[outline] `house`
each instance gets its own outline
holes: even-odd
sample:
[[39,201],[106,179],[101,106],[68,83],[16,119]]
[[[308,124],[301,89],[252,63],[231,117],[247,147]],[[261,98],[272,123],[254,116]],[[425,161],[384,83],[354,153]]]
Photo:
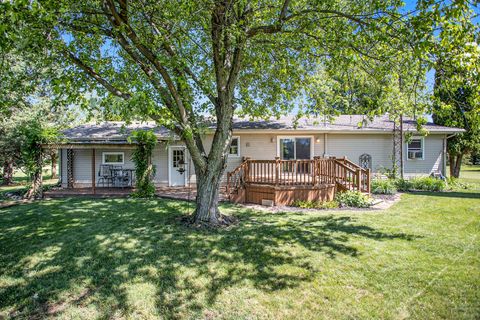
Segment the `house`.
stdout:
[[[250,121],[243,119],[234,119],[233,136],[224,181],[235,178],[231,173],[237,172],[246,158],[260,171],[265,170],[261,175],[273,177],[275,160],[296,162],[294,169],[286,169],[287,164],[282,164],[282,173],[295,171],[295,176],[308,184],[319,182],[311,178],[314,169],[308,168],[299,169],[300,162],[307,159],[313,162],[303,166],[313,166],[314,157],[321,159],[342,158],[344,165],[349,166],[352,172],[359,169],[375,174],[386,168],[391,168],[394,145],[394,123],[387,115],[375,117],[371,122],[361,115],[341,115],[330,121],[320,118],[302,118],[295,122],[293,117],[287,116],[277,119]],[[195,184],[195,173],[184,144],[168,130],[149,122],[126,124],[119,122],[106,122],[98,124],[86,124],[64,131],[66,142],[60,146],[61,176],[62,187],[67,188],[98,187],[105,183],[101,178],[102,165],[122,166],[122,168],[134,168],[131,157],[134,146],[126,140],[133,130],[153,130],[159,141],[153,155],[153,163],[156,168],[154,183],[158,186],[183,186]],[[463,131],[462,129],[445,127],[430,123],[423,126],[429,133],[424,137],[418,134],[415,120],[407,118],[403,120],[403,131],[413,134],[410,140],[404,142],[401,150],[405,176],[426,175],[446,172],[446,141],[449,136]],[[207,150],[213,136],[213,130],[205,133],[204,142]],[[344,182],[355,180],[355,175],[347,177],[348,173],[342,173]],[[284,184],[298,184],[285,179]],[[252,175],[255,168],[251,167],[248,173]],[[361,176],[356,183],[360,184]],[[334,168],[330,170],[342,171]]]

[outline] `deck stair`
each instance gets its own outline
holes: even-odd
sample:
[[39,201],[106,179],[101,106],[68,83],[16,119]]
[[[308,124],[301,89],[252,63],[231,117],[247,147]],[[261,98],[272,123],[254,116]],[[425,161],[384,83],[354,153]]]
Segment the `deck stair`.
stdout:
[[227,180],[226,191],[228,199],[233,202],[248,202],[249,195],[245,193],[247,189],[255,190],[255,192],[262,192],[260,188],[272,190],[288,190],[295,193],[288,197],[298,196],[310,199],[316,195],[321,194],[317,191],[328,186],[334,186],[336,192],[351,190],[370,193],[370,170],[362,168],[345,157],[341,158],[330,157],[326,158],[320,157],[315,157],[314,159],[300,160],[282,160],[278,158],[274,160],[254,160],[247,158],[236,168],[232,171],[227,173]]

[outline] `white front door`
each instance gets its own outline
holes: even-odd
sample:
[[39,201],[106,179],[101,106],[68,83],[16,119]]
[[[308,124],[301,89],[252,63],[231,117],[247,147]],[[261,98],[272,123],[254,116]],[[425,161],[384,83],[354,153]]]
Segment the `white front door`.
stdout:
[[188,173],[188,168],[186,156],[186,148],[181,146],[169,146],[169,186],[185,186],[186,184]]

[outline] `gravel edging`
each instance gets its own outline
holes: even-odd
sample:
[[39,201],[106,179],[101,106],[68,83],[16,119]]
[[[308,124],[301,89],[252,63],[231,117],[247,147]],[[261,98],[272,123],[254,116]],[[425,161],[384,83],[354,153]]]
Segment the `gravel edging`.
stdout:
[[344,207],[340,208],[320,209],[306,209],[297,207],[287,206],[275,206],[271,207],[254,204],[236,204],[242,207],[249,209],[273,213],[286,212],[300,213],[301,212],[311,212],[334,211],[373,211],[384,210],[388,209],[400,200],[403,193],[399,193],[392,195],[371,195],[374,200],[374,205],[368,208],[360,208]]

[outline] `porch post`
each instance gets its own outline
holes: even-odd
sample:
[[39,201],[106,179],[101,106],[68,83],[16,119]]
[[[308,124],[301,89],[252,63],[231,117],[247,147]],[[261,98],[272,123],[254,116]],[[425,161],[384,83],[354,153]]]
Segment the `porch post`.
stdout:
[[91,164],[92,162],[91,172],[92,176],[91,178],[92,186],[92,190],[93,194],[96,194],[96,190],[95,173],[95,148],[92,148],[92,157]]
[[74,188],[74,151],[70,148],[68,149],[67,150],[67,188]]

